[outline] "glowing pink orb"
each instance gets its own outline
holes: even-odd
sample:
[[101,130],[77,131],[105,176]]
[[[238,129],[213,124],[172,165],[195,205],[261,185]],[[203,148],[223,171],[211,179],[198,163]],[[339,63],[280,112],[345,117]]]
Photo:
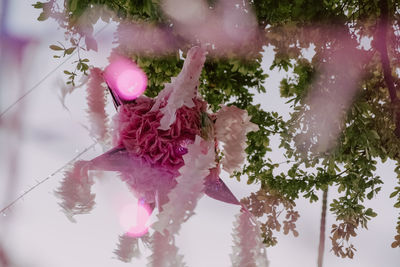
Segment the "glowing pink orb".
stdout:
[[119,56],[113,60],[109,66],[108,65],[104,72],[104,77],[106,82],[111,89],[117,94],[120,99],[125,100],[133,100],[143,94],[146,89],[147,85],[147,76],[134,62],[127,58]]
[[149,219],[152,212],[148,205],[141,203],[136,204],[130,204],[125,206],[122,210],[120,214],[120,223],[127,235],[134,237],[138,237],[142,236],[148,232],[148,227],[146,224]]

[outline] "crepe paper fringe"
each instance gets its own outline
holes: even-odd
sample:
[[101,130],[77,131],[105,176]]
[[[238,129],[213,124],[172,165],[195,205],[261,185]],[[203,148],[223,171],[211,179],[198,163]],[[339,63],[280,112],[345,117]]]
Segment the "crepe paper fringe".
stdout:
[[246,136],[248,132],[259,130],[258,126],[250,121],[251,118],[246,111],[233,106],[224,106],[218,111],[215,125],[216,139],[223,143],[223,150],[224,156],[222,160],[222,165],[224,170],[231,174],[235,171],[239,170],[245,159],[246,155],[245,151],[246,145]]
[[147,234],[141,237],[133,237],[126,234],[119,236],[119,241],[118,246],[116,250],[114,250],[114,254],[118,257],[118,259],[124,262],[131,262],[132,258],[139,258],[141,257],[141,253],[139,245],[140,245],[140,241],[145,247],[150,247],[151,243],[150,236]]
[[265,246],[262,241],[261,236],[261,230],[259,224],[251,213],[245,209],[242,209],[240,213],[236,215],[236,220],[234,223],[233,244],[234,242],[233,251],[231,255],[231,262],[233,267],[268,267],[269,263],[267,259]]
[[215,159],[215,152],[213,142],[207,142],[197,135],[195,141],[193,144],[188,145],[188,153],[183,156],[185,165],[179,169],[180,175],[176,178],[177,184],[168,194],[169,202],[162,206],[162,210],[158,215],[158,221],[153,224],[152,228],[161,233],[167,232],[171,235],[176,235],[179,231],[182,223],[186,221],[194,214],[194,210],[197,204],[198,200],[202,195],[204,191],[204,185],[205,179],[210,173],[210,169],[216,166]]
[[165,84],[165,88],[161,91],[151,111],[154,111],[160,109],[163,115],[160,121],[159,129],[164,130],[168,130],[171,125],[175,122],[176,116],[176,111],[183,106],[190,108],[196,106],[192,99],[197,96],[197,89],[199,85],[199,79],[205,60],[206,52],[203,48],[197,47],[193,47],[188,52],[182,70],[177,77],[172,78],[170,83]]
[[95,204],[95,194],[91,194],[91,187],[94,183],[93,179],[88,175],[87,164],[85,161],[77,161],[70,170],[66,171],[64,178],[59,188],[55,192],[56,196],[61,199],[61,203],[59,203],[63,211],[71,222],[76,222],[73,216],[79,214],[85,214],[90,212],[93,208]]
[[148,257],[148,262],[147,267],[183,267],[188,266],[184,263],[184,259],[182,255],[178,254],[178,249],[175,244],[174,237],[167,233],[163,234],[156,232],[152,235],[151,246],[153,254]]
[[135,102],[122,105],[113,119],[114,127],[113,135],[114,145],[124,147],[130,152],[145,159],[150,163],[159,165],[173,171],[177,171],[183,164],[182,154],[186,153],[186,143],[192,143],[196,135],[200,135],[201,119],[200,114],[206,111],[207,103],[199,99],[193,99],[194,106],[192,108],[182,107],[176,112],[175,122],[165,131],[159,130],[160,120],[163,115],[159,110],[150,111],[155,103],[153,99],[141,95]]
[[104,86],[104,82],[101,69],[97,68],[92,68],[90,71],[88,84],[87,89],[87,93],[88,113],[90,128],[90,135],[100,142],[99,143],[105,146],[109,143],[108,123],[109,119],[105,110],[106,104],[107,103],[106,92],[107,88]]

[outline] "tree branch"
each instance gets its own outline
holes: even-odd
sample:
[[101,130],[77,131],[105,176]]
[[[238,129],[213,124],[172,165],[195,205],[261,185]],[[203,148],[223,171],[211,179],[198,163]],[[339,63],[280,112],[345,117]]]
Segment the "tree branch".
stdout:
[[396,127],[395,132],[396,136],[400,138],[400,121],[399,100],[396,91],[397,91],[395,86],[392,74],[392,70],[390,65],[390,61],[388,56],[387,41],[387,32],[389,24],[389,19],[388,0],[379,0],[380,12],[380,20],[378,26],[375,42],[376,47],[380,54],[381,61],[384,77],[385,82],[388,88],[391,101],[394,107],[395,113],[395,121]]
[[319,247],[318,251],[318,255],[317,266],[319,267],[323,267],[323,257],[325,245],[325,233],[326,223],[327,203],[328,189],[327,189],[323,191],[322,208],[321,214],[320,231]]

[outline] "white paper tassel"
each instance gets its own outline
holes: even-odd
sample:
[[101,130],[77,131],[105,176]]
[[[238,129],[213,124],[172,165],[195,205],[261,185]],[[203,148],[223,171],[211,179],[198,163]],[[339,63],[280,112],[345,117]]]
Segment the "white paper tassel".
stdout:
[[260,226],[252,214],[246,210],[242,210],[240,214],[236,215],[236,221],[234,224],[233,243],[234,241],[233,252],[231,255],[231,262],[233,267],[267,267],[269,266],[267,258],[266,253],[265,245],[262,243]]

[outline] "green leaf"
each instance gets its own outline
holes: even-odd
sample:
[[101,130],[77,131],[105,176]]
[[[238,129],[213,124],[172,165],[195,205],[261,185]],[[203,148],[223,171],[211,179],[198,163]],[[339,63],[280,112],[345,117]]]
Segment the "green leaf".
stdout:
[[390,198],[392,198],[396,196],[399,192],[400,191],[395,190],[397,191],[395,191],[390,194]]
[[70,12],[74,13],[72,12],[76,11],[78,3],[78,0],[70,0],[70,6],[69,4]]
[[50,49],[57,51],[63,50],[65,49],[61,47],[56,45],[50,45],[50,47],[49,45]]
[[34,4],[32,4],[33,7],[37,9],[39,9],[43,8],[43,3],[41,2],[37,2]]
[[76,48],[77,47],[71,47],[65,50],[65,54],[68,55],[72,54]]
[[47,12],[42,12],[37,19],[39,21],[44,21],[48,19],[49,18],[49,14],[48,16]]

